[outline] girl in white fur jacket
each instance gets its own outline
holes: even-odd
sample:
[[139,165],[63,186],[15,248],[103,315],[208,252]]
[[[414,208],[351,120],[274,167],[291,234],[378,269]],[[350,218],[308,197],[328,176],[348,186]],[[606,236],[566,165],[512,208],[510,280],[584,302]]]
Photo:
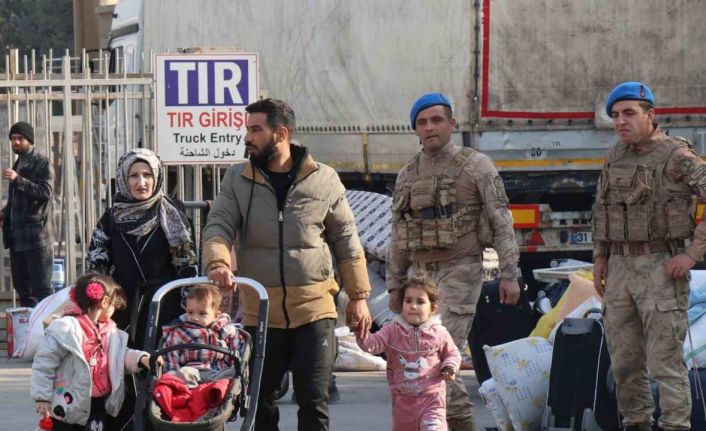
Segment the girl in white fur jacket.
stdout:
[[76,281],[71,293],[72,300],[78,305],[75,314],[69,314],[51,322],[45,332],[45,336],[33,361],[31,381],[31,395],[36,403],[37,412],[43,417],[51,417],[53,421],[53,431],[72,430],[111,429],[107,415],[116,417],[124,400],[124,372],[138,372],[140,367],[148,368],[148,353],[127,348],[128,334],[118,329],[111,317],[115,310],[125,306],[123,290],[109,277],[98,274],[85,274]]

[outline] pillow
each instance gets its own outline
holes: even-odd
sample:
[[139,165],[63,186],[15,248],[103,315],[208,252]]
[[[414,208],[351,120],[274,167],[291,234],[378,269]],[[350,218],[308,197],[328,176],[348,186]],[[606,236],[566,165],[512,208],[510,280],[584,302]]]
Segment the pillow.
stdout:
[[694,322],[690,324],[689,332],[686,337],[684,344],[684,358],[688,369],[697,368],[702,368],[706,367],[706,316],[701,316]]
[[494,379],[491,378],[485,381],[484,381],[478,391],[486,406],[493,416],[499,431],[514,431],[506,408],[499,396]]
[[700,317],[706,313],[706,271],[700,270],[696,271],[692,270],[691,275],[689,299],[689,304],[688,315],[689,323],[692,324]]
[[513,427],[515,431],[534,431],[540,429],[541,423],[541,417],[546,404],[552,355],[552,345],[542,337],[530,337],[493,347],[484,346],[488,364],[495,382],[497,392],[506,408]]

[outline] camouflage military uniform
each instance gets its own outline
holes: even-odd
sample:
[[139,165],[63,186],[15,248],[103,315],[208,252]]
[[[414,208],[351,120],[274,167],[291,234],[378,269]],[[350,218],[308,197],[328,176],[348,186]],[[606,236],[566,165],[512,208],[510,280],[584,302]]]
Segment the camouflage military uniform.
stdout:
[[[482,283],[482,247],[479,237],[491,236],[485,240],[494,244],[499,256],[502,277],[513,280],[518,276],[517,262],[519,255],[503,183],[492,161],[486,156],[469,148],[464,149],[449,142],[435,154],[429,155],[422,152],[399,173],[395,187],[392,236],[387,259],[387,286],[389,290],[400,288],[408,277],[423,272],[437,283],[441,294],[439,312],[443,323],[460,349],[469,333]],[[457,377],[454,382],[449,383],[447,416],[450,420],[472,417],[472,405],[461,378]],[[429,206],[421,210],[415,200],[425,193],[419,191],[432,191]],[[424,229],[415,233],[412,225],[405,220],[419,216]],[[445,230],[448,220],[452,220],[452,231]]]
[[[661,414],[659,425],[666,430],[688,430],[691,407],[686,365],[683,358],[683,345],[687,329],[688,281],[668,278],[663,264],[677,253],[685,253],[698,262],[706,250],[706,225],[700,224],[694,229],[694,195],[706,200],[706,165],[686,142],[670,138],[658,127],[647,140],[635,146],[618,145],[610,151],[599,182],[594,212],[594,257],[608,257],[608,265],[604,299],[604,321],[618,394],[619,408],[624,417],[623,426],[650,424],[654,404],[649,387],[648,374],[659,384]],[[693,240],[686,247],[686,241],[693,236]]]

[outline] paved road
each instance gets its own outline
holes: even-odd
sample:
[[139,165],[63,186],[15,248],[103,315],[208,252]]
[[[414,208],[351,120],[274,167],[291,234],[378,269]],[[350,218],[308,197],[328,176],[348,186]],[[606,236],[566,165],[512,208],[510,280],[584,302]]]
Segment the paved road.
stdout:
[[[391,429],[390,398],[384,372],[348,372],[336,374],[342,401],[331,406],[331,431],[386,430]],[[38,419],[29,395],[30,363],[18,360],[0,359],[0,430],[32,431],[36,428]],[[479,398],[477,391],[478,386],[472,371],[462,372],[476,408],[476,424],[479,431],[493,424],[492,417]],[[280,401],[281,427],[283,431],[296,430],[296,405],[291,403],[291,391]],[[227,427],[229,431],[240,430],[240,421]]]

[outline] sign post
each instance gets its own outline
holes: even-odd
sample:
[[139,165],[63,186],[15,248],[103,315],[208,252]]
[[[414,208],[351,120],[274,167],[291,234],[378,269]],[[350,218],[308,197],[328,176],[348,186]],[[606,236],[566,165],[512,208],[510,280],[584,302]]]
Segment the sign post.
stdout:
[[245,159],[246,106],[256,101],[259,93],[258,70],[258,55],[253,53],[213,54],[170,54],[156,54],[155,87],[155,108],[156,120],[155,147],[164,164],[209,164],[218,163],[231,164]]

